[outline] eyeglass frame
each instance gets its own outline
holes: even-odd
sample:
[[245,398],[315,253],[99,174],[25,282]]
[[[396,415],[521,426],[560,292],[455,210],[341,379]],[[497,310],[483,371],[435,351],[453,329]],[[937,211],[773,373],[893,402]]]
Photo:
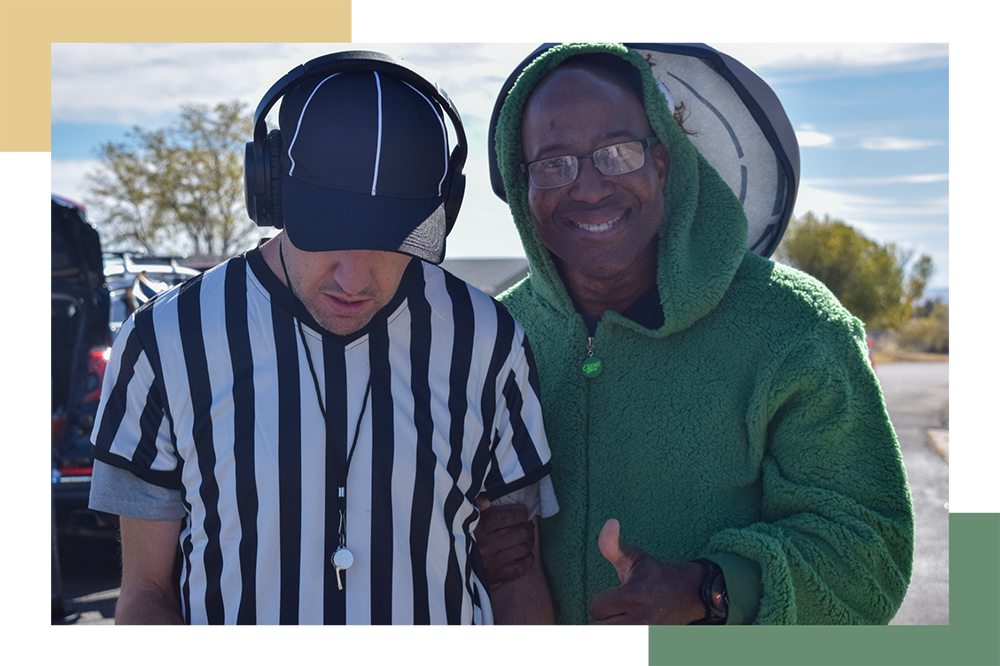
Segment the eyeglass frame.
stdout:
[[[656,135],[642,139],[633,139],[612,144],[596,149],[589,154],[577,155],[559,155],[543,158],[526,163],[520,164],[521,171],[525,173],[531,183],[538,189],[554,189],[571,184],[576,181],[580,174],[579,164],[581,159],[589,156],[596,169],[604,176],[614,176],[632,173],[642,168],[645,164],[645,150],[660,141]],[[610,174],[604,172],[597,163],[595,156],[597,152],[629,143],[639,143],[644,144],[642,150],[642,163],[633,169]],[[532,164],[560,158],[573,158],[576,162],[576,173],[571,181],[558,185],[543,187],[537,185],[531,177],[532,175],[528,170]]]

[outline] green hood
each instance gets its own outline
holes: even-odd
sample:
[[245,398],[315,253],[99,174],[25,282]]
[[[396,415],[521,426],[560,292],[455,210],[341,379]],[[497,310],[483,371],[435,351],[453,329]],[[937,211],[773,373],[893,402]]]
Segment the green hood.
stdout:
[[[569,57],[585,53],[611,53],[629,61],[640,71],[643,81],[645,109],[651,126],[669,153],[669,171],[663,193],[665,207],[659,235],[659,255],[657,282],[664,313],[664,325],[653,335],[660,337],[685,329],[714,308],[722,298],[744,256],[747,240],[747,222],[742,207],[730,188],[694,147],[674,120],[666,100],[643,57],[620,44],[563,44],[546,51],[524,69],[504,103],[497,123],[496,151],[509,205],[529,262],[531,284],[535,291],[554,308],[568,316],[575,314],[572,302],[549,253],[538,237],[529,211],[527,181],[520,169],[523,158],[521,139],[521,121],[524,107],[532,91],[542,78]],[[607,313],[606,317],[635,330],[642,327],[614,313]]]

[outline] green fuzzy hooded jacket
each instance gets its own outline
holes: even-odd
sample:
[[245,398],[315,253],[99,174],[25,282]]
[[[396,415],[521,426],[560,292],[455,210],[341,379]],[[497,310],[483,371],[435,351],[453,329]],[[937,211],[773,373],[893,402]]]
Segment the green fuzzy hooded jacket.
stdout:
[[[547,431],[552,451],[552,479],[562,510],[540,523],[542,558],[560,623],[589,623],[588,603],[598,592],[619,584],[615,569],[598,551],[598,532],[609,517],[620,520],[622,539],[667,562],[705,557],[721,565],[729,591],[729,624],[887,624],[898,610],[911,578],[914,530],[911,500],[901,456],[867,352],[863,327],[822,284],[808,275],[746,252],[747,222],[737,198],[681,131],[643,58],[618,44],[554,46],[525,69],[505,102],[497,126],[496,147],[508,201],[530,264],[530,276],[499,298],[527,330],[537,364]],[[580,371],[589,335],[533,225],[528,206],[526,178],[521,171],[521,118],[526,99],[542,77],[568,56],[589,51],[617,53],[642,71],[647,117],[670,157],[656,276],[665,324],[654,331],[609,310],[601,319],[594,336],[594,353],[604,362],[601,375],[589,379]]]

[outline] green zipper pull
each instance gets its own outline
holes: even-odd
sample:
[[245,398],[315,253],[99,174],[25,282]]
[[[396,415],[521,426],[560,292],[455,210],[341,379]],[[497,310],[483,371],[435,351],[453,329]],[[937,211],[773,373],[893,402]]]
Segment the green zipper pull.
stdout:
[[601,374],[602,368],[602,361],[598,358],[594,356],[593,345],[593,337],[588,337],[587,346],[587,357],[582,364],[582,371],[584,375],[589,378],[594,378]]

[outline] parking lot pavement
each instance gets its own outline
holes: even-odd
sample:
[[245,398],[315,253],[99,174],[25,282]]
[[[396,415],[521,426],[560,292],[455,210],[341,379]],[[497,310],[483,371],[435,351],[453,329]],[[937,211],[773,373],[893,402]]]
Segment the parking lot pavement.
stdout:
[[62,598],[66,615],[52,618],[52,625],[72,625],[113,624],[115,608],[120,590],[120,546],[113,538],[93,539],[61,535],[59,539],[59,548],[63,589]]
[[988,405],[1000,388],[1000,363],[933,362],[880,363],[876,368],[890,418],[899,440],[913,501],[916,535],[912,582],[902,605],[891,624],[948,624],[948,512],[990,469],[990,464],[949,464],[935,447],[929,431],[941,431],[941,441],[960,441],[963,437],[955,417],[956,406]]

